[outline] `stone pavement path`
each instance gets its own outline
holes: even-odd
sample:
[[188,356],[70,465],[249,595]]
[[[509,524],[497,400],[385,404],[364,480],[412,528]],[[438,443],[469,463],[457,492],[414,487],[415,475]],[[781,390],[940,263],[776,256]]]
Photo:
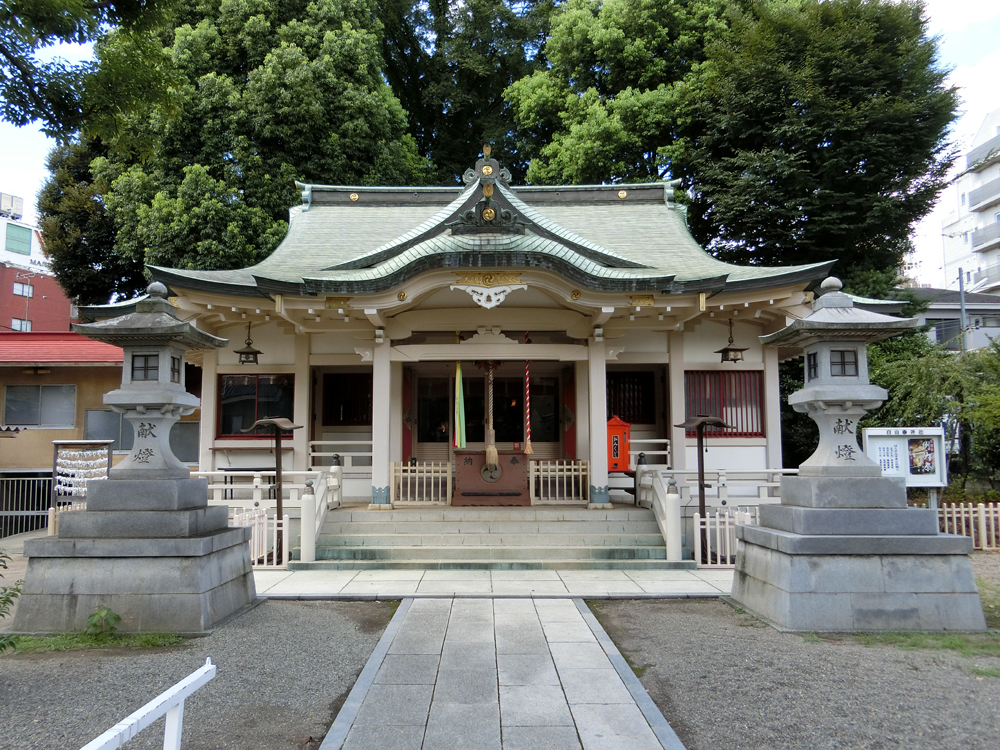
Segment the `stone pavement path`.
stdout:
[[459,750],[618,750],[684,750],[679,740],[582,599],[480,598],[405,598],[323,742],[320,750]]

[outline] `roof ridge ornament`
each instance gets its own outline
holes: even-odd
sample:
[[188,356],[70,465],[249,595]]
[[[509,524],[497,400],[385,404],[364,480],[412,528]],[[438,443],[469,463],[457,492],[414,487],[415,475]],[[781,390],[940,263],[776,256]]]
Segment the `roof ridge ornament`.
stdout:
[[460,215],[457,220],[446,225],[456,234],[463,234],[486,231],[523,234],[528,223],[509,204],[505,206],[498,203],[495,197],[497,183],[509,189],[510,172],[491,157],[491,146],[483,145],[483,157],[477,160],[475,168],[467,170],[463,177],[466,184],[479,186],[483,197],[471,208]]

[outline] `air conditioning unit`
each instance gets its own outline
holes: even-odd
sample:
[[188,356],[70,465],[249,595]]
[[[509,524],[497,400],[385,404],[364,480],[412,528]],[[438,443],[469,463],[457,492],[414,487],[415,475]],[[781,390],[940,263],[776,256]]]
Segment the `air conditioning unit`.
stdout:
[[0,215],[14,219],[20,219],[23,215],[23,199],[19,197],[4,193],[0,193]]

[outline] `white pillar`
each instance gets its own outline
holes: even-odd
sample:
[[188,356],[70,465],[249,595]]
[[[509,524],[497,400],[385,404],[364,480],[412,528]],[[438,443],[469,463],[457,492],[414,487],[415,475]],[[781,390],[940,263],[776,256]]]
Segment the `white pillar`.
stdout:
[[202,366],[202,380],[199,433],[200,437],[199,452],[199,471],[214,471],[213,453],[211,450],[215,436],[215,430],[218,423],[218,395],[217,350],[206,350],[203,355]]
[[390,365],[390,387],[389,402],[391,426],[389,451],[390,461],[398,463],[402,462],[402,436],[403,432],[402,411],[402,392],[403,362],[392,361]]
[[765,418],[765,426],[767,461],[767,467],[774,469],[783,468],[780,407],[779,363],[777,349],[772,347],[763,347],[764,374],[764,401],[763,406]]
[[[310,334],[296,334],[294,341],[295,352],[294,369],[293,423],[302,425],[302,429],[294,430],[292,434],[291,443],[293,450],[291,466],[292,470],[301,471],[307,470],[309,465],[308,446],[312,430],[310,402],[312,394],[309,359],[310,359]],[[283,456],[281,466],[285,465]]]
[[389,509],[390,459],[391,412],[390,399],[391,380],[390,343],[388,339],[383,343],[374,345],[373,350],[372,446],[372,502],[369,508],[378,509]]
[[667,433],[671,441],[671,467],[676,470],[686,470],[686,442],[685,429],[674,426],[685,421],[686,401],[684,371],[683,331],[669,333],[669,410],[668,415],[669,425]]
[[588,372],[588,362],[578,361],[574,363],[575,393],[576,397],[575,408],[576,439],[575,454],[577,459],[589,459],[590,441],[589,443],[590,395]]
[[589,401],[590,465],[590,508],[610,508],[608,478],[606,400],[606,345],[591,338],[588,347],[588,377],[590,397]]

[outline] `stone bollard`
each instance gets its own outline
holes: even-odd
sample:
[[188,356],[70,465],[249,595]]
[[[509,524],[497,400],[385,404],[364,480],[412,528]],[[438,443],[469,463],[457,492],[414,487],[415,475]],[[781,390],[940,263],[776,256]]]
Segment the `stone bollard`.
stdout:
[[316,545],[316,498],[312,479],[305,481],[305,489],[301,497],[300,562],[314,562]]
[[682,534],[681,497],[678,490],[676,480],[671,476],[667,481],[667,494],[665,498],[665,529],[666,559],[672,562],[682,560]]

